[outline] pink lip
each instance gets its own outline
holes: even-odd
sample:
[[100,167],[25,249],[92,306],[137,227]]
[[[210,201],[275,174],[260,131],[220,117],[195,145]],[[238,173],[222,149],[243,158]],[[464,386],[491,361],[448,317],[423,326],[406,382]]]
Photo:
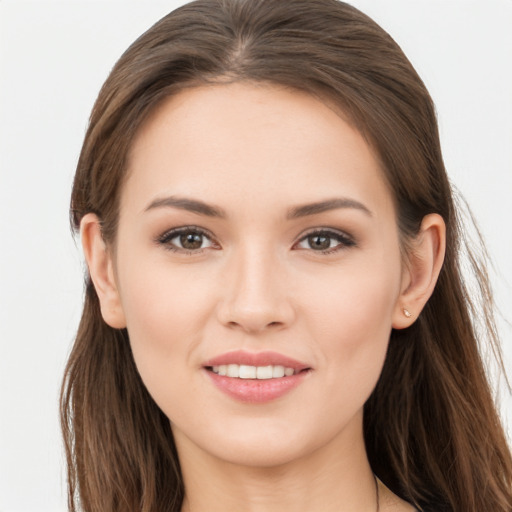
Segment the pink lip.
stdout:
[[203,363],[203,367],[207,367],[231,364],[239,364],[253,366],[274,366],[278,365],[293,369],[297,372],[310,368],[309,366],[298,361],[278,353],[270,351],[266,351],[257,353],[252,353],[240,350],[238,350],[218,356]]
[[[207,375],[218,389],[236,400],[248,403],[264,403],[281,397],[299,385],[309,373],[310,367],[293,359],[274,352],[251,353],[243,351],[236,351],[221,355],[205,362],[203,366]],[[240,364],[254,366],[274,366],[278,365],[293,369],[297,372],[294,375],[271,379],[241,379],[222,376],[212,372],[208,368],[214,366],[226,365],[227,364]]]

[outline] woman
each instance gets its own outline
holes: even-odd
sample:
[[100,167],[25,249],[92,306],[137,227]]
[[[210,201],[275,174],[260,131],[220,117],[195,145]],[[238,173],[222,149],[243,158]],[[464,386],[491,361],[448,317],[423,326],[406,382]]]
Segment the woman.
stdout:
[[[459,222],[441,157],[434,108],[425,87],[397,45],[381,28],[357,10],[339,1],[200,0],[171,13],[138,39],[117,62],[95,105],[77,169],[72,199],[72,223],[81,233],[89,274],[82,320],[68,366],[62,397],[63,424],[68,456],[71,510],[79,502],[85,511],[310,510],[335,511],[511,511],[512,461],[486,380],[472,319],[477,309],[468,296],[459,272]],[[498,350],[485,274],[475,262],[487,306],[480,313]]]

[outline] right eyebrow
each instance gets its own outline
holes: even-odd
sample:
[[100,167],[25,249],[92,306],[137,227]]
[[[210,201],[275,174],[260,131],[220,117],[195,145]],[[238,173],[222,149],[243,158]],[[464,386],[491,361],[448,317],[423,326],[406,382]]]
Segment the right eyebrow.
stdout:
[[358,201],[348,198],[335,198],[299,206],[290,209],[287,214],[287,219],[293,219],[322,213],[326,211],[343,208],[349,208],[358,210],[371,217],[372,213],[365,205]]
[[145,208],[144,212],[159,208],[176,208],[211,217],[226,218],[226,214],[224,210],[217,206],[206,203],[202,201],[181,197],[173,196],[169,196],[155,199]]

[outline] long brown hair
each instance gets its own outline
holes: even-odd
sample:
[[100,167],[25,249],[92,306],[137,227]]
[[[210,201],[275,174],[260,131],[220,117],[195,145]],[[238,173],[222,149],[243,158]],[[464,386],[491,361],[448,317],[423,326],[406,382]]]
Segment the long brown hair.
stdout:
[[[416,322],[409,329],[392,332],[383,373],[364,410],[365,441],[372,469],[389,488],[419,508],[459,512],[512,511],[512,459],[496,410],[479,351],[475,315],[480,315],[489,342],[499,356],[499,347],[492,314],[492,299],[484,269],[471,251],[469,260],[479,281],[481,308],[469,295],[460,273],[460,256],[464,251],[461,224],[442,159],[434,106],[425,86],[397,44],[379,26],[355,8],[336,0],[199,0],[173,11],[141,36],[120,58],[101,90],[93,110],[77,168],[71,203],[71,221],[76,231],[84,214],[92,211],[100,217],[105,242],[115,242],[119,200],[131,143],[140,125],[161,100],[185,88],[212,83],[242,81],[274,83],[308,92],[339,107],[375,150],[394,195],[403,245],[417,234],[423,216],[439,212],[447,226],[447,254],[435,291]],[[157,512],[180,511],[184,490],[169,422],[148,393],[137,372],[131,352],[127,330],[114,330],[103,321],[94,287],[87,276],[84,311],[67,367],[61,396],[62,420],[68,466],[70,510],[93,512]]]

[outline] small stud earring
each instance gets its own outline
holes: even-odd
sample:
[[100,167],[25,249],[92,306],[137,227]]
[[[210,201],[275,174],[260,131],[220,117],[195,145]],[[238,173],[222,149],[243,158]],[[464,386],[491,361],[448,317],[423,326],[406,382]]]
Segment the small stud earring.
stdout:
[[412,316],[408,309],[404,308],[403,307],[403,312],[406,317],[409,318]]

